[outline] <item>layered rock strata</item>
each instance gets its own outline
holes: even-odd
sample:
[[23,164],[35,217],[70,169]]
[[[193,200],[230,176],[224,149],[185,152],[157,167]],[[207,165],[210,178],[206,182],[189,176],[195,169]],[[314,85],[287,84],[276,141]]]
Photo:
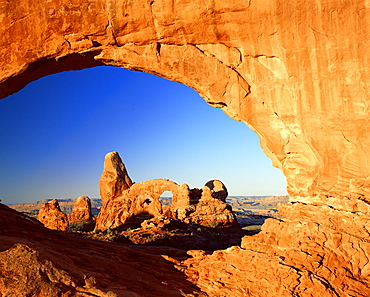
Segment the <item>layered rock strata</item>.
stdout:
[[[226,227],[237,225],[237,220],[232,212],[231,207],[226,204],[227,190],[221,181],[215,180],[208,182],[201,190],[197,189],[189,189],[187,184],[179,185],[167,179],[157,179],[136,183],[132,183],[126,170],[121,174],[122,171],[112,171],[111,168],[126,168],[117,152],[113,152],[106,155],[104,165],[104,169],[99,184],[103,190],[102,193],[116,193],[109,197],[105,196],[102,203],[102,207],[96,221],[96,229],[103,230],[110,228],[113,229],[120,227],[138,227],[144,221],[151,218],[165,216],[182,221],[189,224],[197,224],[205,226]],[[171,191],[173,194],[171,207],[163,206],[160,200],[160,195],[165,191]],[[132,185],[127,187],[126,179],[130,181]]]
[[[288,205],[284,220],[266,224],[258,237],[252,237],[253,245],[245,243],[240,251],[235,249],[204,256],[194,256],[199,265],[194,265],[194,275],[199,275],[199,286],[212,295],[220,283],[226,296],[239,292],[252,296],[262,296],[266,292],[290,296],[369,296],[369,250],[370,160],[369,81],[370,62],[368,47],[370,20],[370,4],[368,0],[352,0],[344,1],[324,0],[204,1],[107,1],[103,0],[39,1],[18,0],[0,2],[0,97],[4,97],[19,90],[28,83],[43,76],[66,70],[108,65],[149,72],[187,85],[195,89],[210,105],[220,108],[232,118],[244,122],[259,135],[263,149],[275,166],[280,168],[287,178],[287,186],[292,204]],[[244,263],[251,263],[247,269],[233,270],[233,277],[216,269],[220,264],[239,268]],[[285,243],[290,234],[296,235],[289,248]],[[236,289],[240,283],[245,284],[243,292]],[[301,264],[303,258],[314,265]],[[216,273],[205,273],[214,266]],[[303,242],[306,246],[296,247]]]

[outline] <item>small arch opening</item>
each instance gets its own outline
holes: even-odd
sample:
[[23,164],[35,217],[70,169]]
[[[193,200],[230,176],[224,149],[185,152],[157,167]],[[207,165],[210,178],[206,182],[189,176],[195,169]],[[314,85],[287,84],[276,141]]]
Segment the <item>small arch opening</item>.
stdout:
[[172,205],[173,194],[172,191],[164,191],[160,196],[160,200],[163,206],[164,205],[171,207]]

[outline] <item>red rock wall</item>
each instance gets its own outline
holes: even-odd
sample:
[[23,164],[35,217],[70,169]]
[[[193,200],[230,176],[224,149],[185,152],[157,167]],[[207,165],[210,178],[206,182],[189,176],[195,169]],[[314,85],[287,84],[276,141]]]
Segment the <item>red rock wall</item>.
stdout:
[[287,178],[289,192],[292,197],[331,196],[367,196],[369,191],[367,182],[370,168],[367,163],[367,149],[369,145],[367,108],[368,78],[368,53],[367,49],[369,13],[369,1],[243,1],[118,1],[39,1],[35,3],[23,0],[0,3],[1,20],[0,79],[0,97],[5,97],[38,77],[69,69],[76,69],[105,64],[149,72],[186,84],[197,90],[211,105],[221,108],[233,118],[243,121],[258,133],[263,148],[275,165],[282,169]]
[[[327,288],[328,296],[370,296],[369,258],[370,169],[369,162],[370,143],[369,106],[369,53],[368,49],[370,13],[370,2],[366,0],[302,0],[248,0],[215,1],[176,0],[110,1],[64,0],[42,1],[14,0],[0,3],[0,97],[4,97],[20,89],[27,83],[39,77],[65,70],[86,68],[104,64],[149,72],[187,85],[195,89],[210,105],[221,108],[231,117],[244,122],[259,135],[262,147],[275,166],[280,167],[287,179],[287,185],[292,204],[285,213],[287,217],[284,223],[268,224],[260,235],[251,240],[269,246],[271,253],[264,254],[274,263],[283,263],[282,257],[296,259],[288,262],[296,269],[301,256],[294,240],[290,250],[280,246],[288,236],[283,230],[304,237],[309,250],[301,249],[313,264],[317,247],[329,274],[319,273],[309,265],[302,268],[303,274],[316,276],[302,287]],[[307,235],[318,223],[325,238],[338,237],[338,247],[327,246],[326,241]],[[277,267],[273,274],[266,274],[266,285],[289,282]],[[298,285],[286,289],[288,293],[311,296]],[[203,280],[204,291],[212,292],[211,287]],[[261,252],[257,249],[246,257],[256,257]],[[255,275],[251,265],[245,274]],[[300,273],[296,278],[298,283],[304,279]]]

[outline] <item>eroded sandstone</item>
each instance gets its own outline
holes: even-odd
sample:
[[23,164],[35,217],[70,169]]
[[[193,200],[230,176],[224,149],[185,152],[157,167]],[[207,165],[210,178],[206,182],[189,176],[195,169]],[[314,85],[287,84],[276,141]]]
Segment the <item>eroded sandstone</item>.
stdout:
[[[261,140],[261,147],[286,177],[288,191],[293,204],[287,207],[284,221],[270,221],[259,235],[246,239],[242,247],[207,255],[193,253],[192,266],[184,264],[183,271],[208,294],[260,296],[268,292],[277,296],[369,296],[369,237],[370,167],[368,163],[370,149],[369,90],[369,56],[367,43],[369,39],[370,5],[368,0],[336,1],[332,0],[208,1],[104,1],[66,0],[45,2],[39,1],[18,0],[0,2],[0,97],[5,97],[40,77],[66,70],[108,65],[149,72],[187,85],[195,89],[210,105],[220,108],[231,117],[244,122],[257,133]],[[291,248],[285,243],[291,238]]]
[[163,258],[160,254],[165,254],[175,258],[182,258],[187,256],[182,251],[166,248],[131,247],[123,244],[111,244],[104,242],[70,235],[45,228],[39,222],[0,204],[0,225],[7,228],[0,228],[0,295],[5,296],[46,296],[50,297],[71,296],[82,297],[89,296],[110,297],[133,296],[185,296],[206,296],[190,282],[186,278],[183,274],[175,269],[173,264]]
[[[121,227],[138,227],[145,220],[157,217],[166,216],[173,219],[177,219],[189,224],[196,224],[204,226],[224,227],[228,227],[237,225],[237,220],[232,212],[231,207],[226,204],[227,190],[224,184],[218,180],[214,180],[207,183],[201,190],[197,189],[191,189],[185,184],[179,185],[174,182],[167,179],[156,179],[133,184],[126,170],[122,171],[120,170],[112,171],[111,168],[126,168],[117,152],[113,152],[106,155],[104,165],[104,169],[99,184],[101,188],[101,193],[116,193],[113,195],[106,195],[103,200],[101,210],[96,221],[96,229],[100,230],[113,229]],[[171,207],[161,205],[160,199],[160,195],[165,191],[171,191],[173,194]],[[130,186],[123,180],[128,180],[131,182]]]
[[55,199],[51,201],[46,203],[45,204],[40,210],[38,215],[37,218],[44,226],[50,229],[64,231],[66,231],[68,226],[68,218],[66,214],[61,211],[58,201]]
[[73,225],[80,228],[82,232],[83,231],[90,231],[94,229],[95,225],[95,218],[92,213],[91,202],[90,198],[86,196],[80,196],[76,201],[74,205],[72,213],[68,214],[68,217],[67,215],[69,225]]
[[119,196],[125,190],[132,186],[133,182],[132,182],[122,161],[118,153],[116,152],[111,152],[106,155],[105,158],[103,173],[99,181],[100,193],[103,205],[107,201],[115,198]]
[[90,231],[94,229],[95,225],[95,217],[92,215],[91,202],[90,198],[86,196],[81,196],[75,201],[72,213],[68,214],[63,213],[61,210],[57,199],[45,203],[45,204],[40,210],[37,219],[47,228],[55,230],[66,231],[68,228],[77,229],[80,231]]

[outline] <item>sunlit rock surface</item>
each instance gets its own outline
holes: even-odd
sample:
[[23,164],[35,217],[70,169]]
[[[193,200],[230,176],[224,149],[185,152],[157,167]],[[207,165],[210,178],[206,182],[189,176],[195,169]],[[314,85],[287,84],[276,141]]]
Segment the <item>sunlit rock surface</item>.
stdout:
[[85,231],[90,231],[94,229],[95,225],[95,218],[92,213],[91,201],[89,197],[85,196],[80,196],[76,201],[74,205],[72,213],[68,214],[67,219],[68,217],[68,223],[80,228]]
[[197,287],[187,280],[185,275],[176,269],[172,263],[164,258],[161,254],[177,259],[187,258],[183,251],[166,248],[133,247],[121,244],[111,244],[104,242],[75,236],[45,228],[39,222],[0,204],[0,225],[8,227],[0,229],[0,292],[2,296],[42,296],[53,297],[68,296],[85,297],[89,296],[110,297],[133,296],[185,296],[206,296]]
[[133,183],[128,175],[127,171],[118,153],[116,152],[112,152],[105,155],[104,170],[99,182],[100,192],[103,204],[107,201],[115,198],[119,196],[125,190],[132,186]]
[[55,198],[54,200],[47,202],[40,210],[38,214],[37,219],[47,228],[55,230],[66,231],[68,226],[68,218],[66,214],[61,211],[58,201]]
[[44,205],[40,210],[37,219],[47,228],[55,230],[65,231],[69,228],[77,229],[80,231],[90,231],[94,229],[95,225],[95,219],[93,215],[92,216],[91,202],[90,198],[86,196],[81,196],[75,201],[72,213],[68,214],[68,215],[61,211],[58,200],[55,199],[44,204]]
[[[126,170],[124,175],[119,171],[112,172],[111,168],[126,168],[117,152],[113,152],[106,155],[104,165],[104,169],[100,181],[101,193],[115,193],[115,195],[108,196],[103,199],[101,210],[96,221],[96,229],[99,230],[113,229],[121,227],[136,227],[140,226],[142,222],[148,219],[165,216],[170,218],[177,219],[189,224],[196,224],[204,226],[229,227],[237,225],[237,221],[235,216],[232,212],[231,207],[226,204],[227,190],[223,183],[218,180],[214,180],[207,183],[201,190],[197,189],[190,189],[187,184],[179,185],[174,182],[167,179],[157,179],[135,183],[131,182],[132,186],[126,187],[127,183],[124,183],[124,187],[120,186],[124,179],[131,180]],[[171,191],[173,194],[171,206],[162,205],[160,198],[161,194],[166,191]],[[111,156],[115,156],[113,162]]]
[[369,76],[370,66],[368,49],[370,13],[370,2],[366,0],[335,1],[331,0],[296,0],[164,1],[86,1],[82,0],[40,1],[17,0],[0,2],[0,97],[4,97],[18,90],[31,81],[52,73],[101,65],[112,65],[129,69],[149,72],[187,85],[195,89],[210,105],[221,108],[231,117],[244,122],[260,136],[262,148],[272,161],[286,175],[291,204],[284,207],[285,221],[269,221],[259,235],[245,240],[242,247],[205,255],[194,253],[193,267],[182,270],[211,297],[219,288],[224,296],[262,296],[267,293],[278,296],[370,296],[369,242],[370,174]]

